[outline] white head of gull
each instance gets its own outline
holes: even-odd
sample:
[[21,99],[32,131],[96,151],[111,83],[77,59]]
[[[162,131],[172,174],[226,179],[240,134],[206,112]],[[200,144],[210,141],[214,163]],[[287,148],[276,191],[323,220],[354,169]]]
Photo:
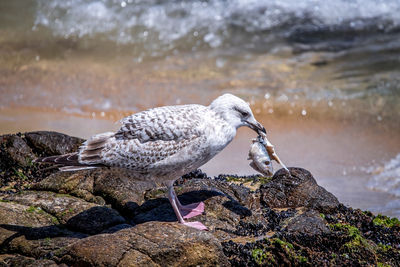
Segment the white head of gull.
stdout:
[[193,104],[189,105],[166,106],[150,109],[129,116],[121,120],[122,126],[117,132],[110,132],[94,135],[81,146],[78,152],[59,156],[46,157],[38,160],[40,162],[50,162],[62,165],[61,171],[71,171],[104,167],[117,167],[126,169],[141,179],[152,179],[162,183],[168,187],[168,198],[178,219],[179,223],[202,230],[207,229],[201,222],[186,222],[185,219],[202,214],[204,210],[204,203],[202,202],[185,205],[180,203],[174,191],[173,182],[183,175],[197,169],[207,162],[230,143],[236,134],[237,129],[242,126],[247,126],[259,133],[265,131],[264,127],[256,121],[248,104],[241,99],[231,94],[225,94],[215,99],[209,106]]

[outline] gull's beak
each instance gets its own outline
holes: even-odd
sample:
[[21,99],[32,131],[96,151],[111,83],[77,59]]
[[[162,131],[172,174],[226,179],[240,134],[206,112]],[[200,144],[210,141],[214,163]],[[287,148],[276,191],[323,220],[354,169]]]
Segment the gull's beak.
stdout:
[[260,135],[262,133],[266,134],[266,130],[265,130],[264,126],[263,126],[253,118],[252,118],[247,121],[246,121],[249,127],[255,131]]

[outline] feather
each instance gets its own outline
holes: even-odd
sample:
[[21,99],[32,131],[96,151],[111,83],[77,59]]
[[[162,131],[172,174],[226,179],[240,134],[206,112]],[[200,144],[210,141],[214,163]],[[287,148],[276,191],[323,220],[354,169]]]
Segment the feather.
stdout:
[[39,158],[34,162],[43,162],[54,163],[62,165],[79,165],[78,158],[78,153],[76,152],[74,153],[66,154],[62,155]]
[[201,121],[200,114],[207,113],[207,108],[200,105],[181,105],[179,106],[171,106],[155,108],[131,115],[121,120],[122,125],[119,131],[115,135],[117,139],[137,139],[142,143],[153,141],[179,141],[185,139],[189,139],[195,136],[202,134],[198,132],[198,126]]
[[88,140],[80,147],[79,156],[79,162],[82,164],[99,164],[103,163],[102,160],[102,153],[109,139],[113,137],[115,133],[109,132],[105,133],[101,134],[95,135]]
[[99,168],[95,166],[63,166],[65,167],[60,167],[59,170],[62,171],[72,171],[85,170]]

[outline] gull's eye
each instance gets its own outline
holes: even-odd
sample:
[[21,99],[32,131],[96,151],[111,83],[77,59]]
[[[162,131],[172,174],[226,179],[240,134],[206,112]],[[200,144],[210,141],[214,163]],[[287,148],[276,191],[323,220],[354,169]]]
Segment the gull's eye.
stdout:
[[242,117],[244,118],[249,116],[250,115],[248,111],[247,113],[247,111],[236,108],[235,109],[241,116]]
[[250,114],[246,111],[242,111],[240,112],[242,116],[243,117],[248,117]]

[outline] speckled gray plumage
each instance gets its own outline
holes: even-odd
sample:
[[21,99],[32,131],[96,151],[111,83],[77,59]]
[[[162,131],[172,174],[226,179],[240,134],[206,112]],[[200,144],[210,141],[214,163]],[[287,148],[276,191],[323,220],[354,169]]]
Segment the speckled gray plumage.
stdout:
[[79,154],[79,163],[89,165],[100,164],[112,167],[119,167],[128,169],[142,177],[156,178],[164,182],[172,181],[184,174],[198,168],[209,160],[225,147],[234,137],[236,129],[228,123],[209,107],[198,105],[182,105],[180,106],[170,106],[151,109],[129,116],[121,120],[122,126],[116,133],[106,133],[94,136],[81,147]]

